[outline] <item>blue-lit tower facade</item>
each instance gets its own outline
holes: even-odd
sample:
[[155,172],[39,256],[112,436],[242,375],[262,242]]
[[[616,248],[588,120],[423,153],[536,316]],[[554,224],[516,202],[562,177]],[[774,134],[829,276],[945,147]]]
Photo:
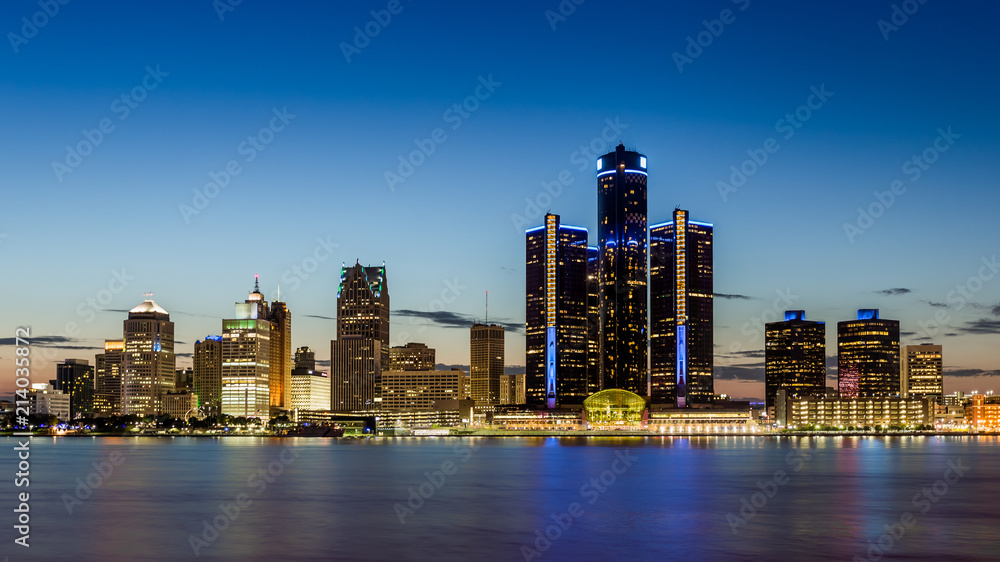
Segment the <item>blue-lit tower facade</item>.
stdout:
[[713,286],[713,224],[690,220],[688,210],[675,209],[672,221],[650,227],[650,335],[651,343],[650,390],[653,401],[672,402],[682,408],[694,403],[709,403],[714,397]]
[[596,163],[598,190],[598,221],[600,329],[603,389],[620,388],[642,395],[648,395],[647,336],[647,176],[646,157],[619,144],[614,151],[599,157]]
[[545,214],[543,225],[526,231],[526,397],[529,403],[554,408],[557,403],[581,404],[588,394],[588,231],[583,228],[561,224],[559,215]]

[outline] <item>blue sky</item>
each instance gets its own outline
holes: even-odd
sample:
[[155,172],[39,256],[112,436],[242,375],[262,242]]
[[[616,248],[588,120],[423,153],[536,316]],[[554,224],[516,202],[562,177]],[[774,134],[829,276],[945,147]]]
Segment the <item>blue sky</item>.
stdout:
[[[293,315],[293,344],[310,346],[327,359],[340,263],[386,264],[391,297],[393,345],[419,340],[437,348],[440,363],[467,363],[468,331],[453,324],[483,315],[485,289],[490,291],[490,317],[516,325],[524,321],[524,223],[540,224],[540,212],[557,212],[565,223],[596,227],[596,179],[584,153],[623,142],[649,156],[649,222],[666,221],[675,205],[716,226],[715,291],[736,297],[716,300],[717,391],[761,397],[762,320],[793,307],[828,323],[828,354],[835,354],[835,323],[871,306],[902,322],[905,342],[933,341],[945,345],[946,391],[993,389],[998,357],[990,350],[1000,328],[1000,273],[986,266],[998,252],[997,66],[1000,43],[992,27],[1000,7],[967,3],[894,3],[914,13],[894,13],[893,2],[638,2],[626,4],[588,0],[558,19],[559,3],[277,2],[246,0],[219,16],[212,2],[69,3],[48,17],[37,2],[17,0],[0,5],[2,100],[0,249],[8,307],[0,319],[0,344],[19,326],[30,326],[40,356],[89,358],[105,338],[120,337],[123,315],[150,290],[176,323],[179,353],[190,353],[194,340],[215,333],[252,286],[255,272],[269,296],[279,281]],[[428,152],[401,183],[386,180],[420,145]],[[0,347],[0,390],[13,387],[13,349]],[[523,335],[507,334],[507,363],[523,365]],[[727,190],[734,167],[754,171],[736,191]],[[229,166],[236,171],[216,193],[207,185]],[[35,380],[52,379],[54,367],[41,364]],[[77,161],[66,146],[89,152]],[[880,216],[859,219],[859,206]],[[786,113],[800,125],[788,133]],[[913,156],[934,158],[922,169]]]

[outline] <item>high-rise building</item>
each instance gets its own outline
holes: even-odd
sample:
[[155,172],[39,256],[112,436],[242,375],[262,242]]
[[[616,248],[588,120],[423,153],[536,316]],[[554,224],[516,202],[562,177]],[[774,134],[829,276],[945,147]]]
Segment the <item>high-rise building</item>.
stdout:
[[221,413],[227,415],[253,417],[270,417],[270,373],[272,324],[269,320],[267,304],[256,283],[254,289],[243,303],[236,303],[236,319],[223,319],[221,390]]
[[317,411],[330,409],[331,400],[331,386],[328,373],[309,369],[294,369],[291,376],[291,396],[290,409]]
[[529,401],[533,404],[542,404],[554,409],[557,403],[581,404],[588,394],[587,376],[588,370],[587,229],[561,224],[559,215],[546,214],[542,226],[526,231],[526,390]]
[[838,322],[838,373],[841,397],[851,397],[856,392],[852,389],[856,377],[857,397],[889,397],[898,396],[900,391],[899,358],[900,353],[899,338],[899,322],[895,320],[879,319],[879,309],[859,309],[856,320]]
[[793,398],[814,397],[823,397],[826,392],[826,363],[825,344],[826,340],[825,323],[806,320],[804,310],[785,311],[784,321],[765,323],[765,391],[767,407],[776,406],[776,397],[779,389],[784,389],[787,397]]
[[647,338],[647,180],[646,157],[619,144],[614,151],[597,159],[598,204],[598,246],[600,254],[599,284],[601,313],[601,344],[603,389],[619,388],[646,396],[648,392]]
[[174,386],[173,390],[178,391],[193,391],[193,368],[189,367],[175,370]]
[[382,342],[377,339],[364,337],[357,335],[347,335],[331,341],[331,369],[330,373],[331,395],[331,411],[344,412],[379,409],[382,398],[381,378],[382,372]]
[[396,371],[434,371],[436,363],[436,350],[418,342],[410,342],[403,346],[398,346],[390,348],[390,361],[387,370]]
[[601,390],[602,386],[601,368],[602,364],[600,349],[601,342],[600,335],[599,265],[600,261],[600,254],[597,247],[588,246],[587,251],[587,394],[591,395]]
[[331,342],[331,364],[330,368],[332,411],[370,410],[378,408],[381,402],[381,374],[384,366],[389,365],[389,322],[390,304],[385,266],[373,266],[365,267],[356,262],[355,266],[342,268],[341,279],[337,294],[337,339]]
[[285,302],[275,300],[270,303],[268,314],[268,319],[271,323],[270,360],[269,376],[270,404],[271,408],[276,410],[289,408],[291,399],[291,372],[293,368],[291,349],[291,315]]
[[95,415],[102,416],[119,415],[121,411],[122,397],[122,383],[121,370],[124,347],[124,340],[105,340],[104,353],[95,355]]
[[175,373],[174,334],[174,323],[170,321],[168,312],[153,301],[148,293],[146,300],[129,311],[128,317],[124,322],[124,347],[121,371],[122,375],[122,415],[157,415],[163,411],[162,400],[166,392],[173,389]]
[[522,373],[520,374],[507,374],[501,375],[500,396],[500,404],[518,405],[526,403],[526,374]]
[[471,399],[475,401],[475,406],[492,406],[500,403],[500,378],[504,373],[504,327],[494,324],[489,325],[476,323],[472,325],[470,337],[470,363]]
[[433,409],[436,403],[447,400],[461,400],[464,373],[459,368],[450,370],[428,370],[384,371],[382,376],[383,394],[382,409],[387,411],[398,410],[408,410],[427,411]]
[[94,417],[95,371],[94,366],[90,366],[88,360],[76,359],[67,359],[56,365],[56,376],[54,387],[70,397],[69,412],[69,418],[74,419],[84,417]]
[[943,396],[943,372],[942,345],[926,344],[903,346],[901,353],[900,384],[900,395],[904,398],[922,398],[928,396]]
[[651,226],[650,231],[650,340],[651,356],[650,389],[653,400],[674,403],[679,407],[711,401],[714,395],[713,284],[713,224],[690,220],[686,210],[674,209],[673,221]]
[[316,366],[315,353],[312,349],[304,345],[303,347],[297,348],[294,357],[294,370],[315,370]]
[[199,406],[206,414],[213,415],[221,414],[222,384],[222,359],[223,337],[216,335],[207,335],[204,340],[196,341],[194,345],[193,364],[193,379],[194,391],[199,400]]

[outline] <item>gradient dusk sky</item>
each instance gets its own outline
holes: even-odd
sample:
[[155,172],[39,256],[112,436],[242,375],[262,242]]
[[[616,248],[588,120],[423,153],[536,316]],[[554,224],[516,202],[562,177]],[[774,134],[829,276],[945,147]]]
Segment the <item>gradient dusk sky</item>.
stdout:
[[[836,321],[853,319],[857,308],[881,308],[882,317],[901,320],[902,342],[944,344],[945,392],[1000,389],[1000,275],[998,78],[1000,5],[988,3],[930,1],[766,2],[755,0],[692,2],[343,2],[188,1],[182,2],[56,2],[11,0],[0,3],[2,108],[0,242],[6,304],[0,326],[0,394],[12,393],[14,328],[30,325],[36,383],[54,378],[53,359],[93,359],[106,339],[120,338],[125,314],[150,291],[176,324],[178,367],[190,365],[194,341],[218,333],[259,272],[262,291],[271,297],[278,285],[293,315],[293,347],[308,345],[328,360],[341,264],[387,264],[393,346],[417,340],[437,349],[438,363],[468,364],[468,322],[484,317],[484,291],[489,289],[489,320],[507,323],[506,363],[524,365],[524,233],[548,210],[596,235],[596,184],[593,156],[621,142],[649,157],[649,224],[667,221],[676,205],[715,225],[716,390],[740,397],[763,397],[763,323],[792,308],[827,323],[827,355],[836,355]],[[228,175],[218,192],[205,184]],[[400,157],[418,164],[400,171]]]

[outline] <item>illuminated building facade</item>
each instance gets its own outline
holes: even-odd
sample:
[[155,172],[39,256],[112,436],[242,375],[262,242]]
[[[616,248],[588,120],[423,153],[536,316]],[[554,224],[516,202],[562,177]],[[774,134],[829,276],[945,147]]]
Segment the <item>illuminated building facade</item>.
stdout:
[[650,390],[654,401],[675,403],[678,407],[710,402],[714,396],[713,281],[713,224],[689,220],[688,211],[675,208],[672,221],[652,226],[650,232],[650,342],[651,355]]
[[204,340],[196,341],[194,345],[193,362],[193,380],[194,392],[198,395],[199,405],[208,414],[217,414],[221,412],[222,390],[222,362],[223,336],[209,335]]
[[163,412],[162,400],[166,392],[173,389],[175,372],[174,337],[174,324],[170,321],[168,312],[153,301],[150,294],[146,300],[129,311],[128,317],[124,322],[123,354],[121,371],[122,375],[122,403],[121,414],[126,415],[157,415]]
[[971,401],[965,408],[965,415],[968,425],[969,431],[995,431],[1000,430],[1000,396],[976,394],[971,397]]
[[274,300],[269,304],[267,318],[271,323],[270,352],[269,381],[270,406],[273,411],[289,408],[291,400],[291,372],[293,367],[291,348],[291,314],[285,302]]
[[560,224],[559,215],[545,214],[543,225],[526,231],[526,371],[527,397],[531,404],[542,404],[554,409],[557,403],[580,403],[588,394],[588,326],[587,229]]
[[787,427],[798,428],[805,426],[832,427],[847,429],[851,428],[900,427],[912,427],[931,423],[933,419],[933,404],[930,400],[912,398],[906,399],[896,397],[820,398],[815,397],[795,398],[788,397],[787,402]]
[[[879,319],[879,309],[858,309],[857,320],[838,322],[838,373],[841,397],[885,397],[898,396],[900,389],[900,369],[899,322],[894,320]],[[857,389],[856,395],[853,390],[855,376]]]
[[381,400],[381,373],[390,360],[389,338],[390,334],[389,314],[390,304],[385,266],[362,266],[357,262],[353,267],[342,267],[341,278],[337,294],[337,339],[331,342],[331,365],[330,369],[332,410],[340,412],[360,410],[371,410],[379,407]]
[[290,409],[314,411],[329,410],[331,402],[331,386],[329,376],[326,372],[322,372],[311,369],[301,369],[297,367],[292,371],[291,380],[291,395]]
[[381,410],[430,410],[439,402],[445,400],[461,400],[464,373],[459,368],[451,370],[429,370],[384,371],[382,375],[383,395]]
[[104,353],[95,355],[95,414],[101,416],[119,415],[121,411],[122,395],[122,385],[121,370],[124,348],[124,340],[106,340],[104,346]]
[[222,320],[221,412],[226,415],[250,417],[270,417],[270,373],[272,324],[268,319],[268,306],[256,283],[254,289],[243,303],[236,303],[235,319]]
[[517,405],[526,404],[526,374],[507,374],[501,375],[500,396],[500,404]]
[[783,322],[773,322],[765,324],[765,384],[766,406],[770,408],[776,405],[776,398],[778,389],[785,389],[787,396],[795,398],[813,396],[820,397],[826,394],[826,359],[825,344],[826,340],[825,323],[806,320],[804,310],[786,311]]
[[900,383],[900,396],[907,397],[943,396],[943,358],[941,345],[927,344],[903,346],[901,352]]
[[600,312],[599,285],[600,271],[599,267],[600,261],[600,253],[597,247],[588,246],[587,251],[587,396],[595,393],[602,388],[601,368],[603,363],[600,352],[601,339],[600,334]]
[[436,361],[436,350],[422,343],[414,342],[410,342],[403,346],[398,346],[390,348],[390,362],[387,370],[398,371],[431,371],[435,369]]
[[331,410],[337,412],[366,411],[378,409],[381,403],[382,395],[381,382],[383,349],[381,340],[355,335],[347,335],[331,341],[331,369],[330,373],[331,393]]
[[470,360],[471,398],[477,406],[492,406],[500,403],[500,378],[504,373],[504,328],[499,325],[473,324],[470,333]]
[[607,389],[624,389],[645,396],[648,391],[647,339],[647,186],[646,157],[619,144],[614,151],[597,159],[598,207],[599,293],[601,321],[602,388]]
[[70,397],[69,412],[69,419],[75,419],[81,417],[93,417],[95,413],[94,408],[95,378],[95,366],[90,366],[88,361],[80,359],[67,359],[56,365],[56,378],[54,382],[54,388],[61,391]]

